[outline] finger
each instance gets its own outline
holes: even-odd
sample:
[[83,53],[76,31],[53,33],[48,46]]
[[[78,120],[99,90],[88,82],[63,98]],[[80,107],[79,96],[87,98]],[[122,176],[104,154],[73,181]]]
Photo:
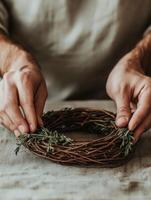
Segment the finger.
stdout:
[[28,124],[27,123],[23,117],[18,106],[18,105],[15,104],[10,102],[5,110],[5,111],[9,117],[10,117],[14,124],[16,130],[17,128],[21,133],[25,133],[29,132]]
[[15,127],[14,123],[13,123],[9,117],[5,112],[1,112],[0,114],[1,124],[11,131],[14,131]]
[[0,117],[0,122],[4,127],[13,132],[14,132],[14,133],[17,138],[21,133],[18,129],[15,129],[16,126],[15,125],[11,120],[7,114],[3,113],[3,115],[1,112]]
[[41,127],[43,124],[41,117],[43,113],[44,108],[47,96],[47,89],[45,83],[41,83],[39,88],[36,94],[35,99],[35,107],[37,115],[38,121],[38,123]]
[[136,104],[132,102],[130,104],[131,114],[133,114],[136,110]]
[[33,132],[36,130],[37,126],[37,119],[36,115],[35,108],[33,101],[34,100],[24,100],[21,95],[19,95],[20,103],[21,106],[23,110],[24,114],[25,117],[27,121],[30,128],[30,131]]
[[148,116],[147,116],[143,122],[144,123],[140,123],[142,124],[134,131],[134,143],[136,143],[141,136],[147,129],[151,127],[151,114]]
[[151,98],[150,91],[145,91],[144,94],[142,94],[139,100],[138,105],[136,110],[131,118],[131,119],[128,126],[129,126],[129,130],[134,131],[145,118],[147,116],[151,109],[150,102],[151,102]]
[[34,93],[33,88],[30,82],[26,81],[26,84],[20,84],[20,83],[16,86],[18,86],[19,100],[21,106],[24,113],[26,119],[30,128],[31,133],[32,132],[36,131],[37,127],[37,118],[35,108],[34,101],[33,103],[34,97]]
[[19,137],[21,134],[22,133],[18,130],[14,130],[14,133],[16,137]]
[[3,108],[5,112],[11,121],[12,121],[13,125],[12,124],[13,128],[14,129],[18,130],[23,133],[27,133],[29,130],[27,122],[25,120],[22,115],[18,105],[18,96],[17,91],[15,87],[16,86],[10,86],[8,82],[6,81],[4,84],[5,93],[4,94],[4,108]]
[[131,116],[130,102],[129,98],[127,94],[125,95],[126,94],[119,96],[118,96],[115,101],[116,103],[117,109],[116,124],[119,127],[123,127],[127,126],[128,123]]

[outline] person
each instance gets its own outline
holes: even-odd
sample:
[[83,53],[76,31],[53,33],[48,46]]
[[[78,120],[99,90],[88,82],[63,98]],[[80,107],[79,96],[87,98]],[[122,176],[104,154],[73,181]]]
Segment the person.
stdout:
[[151,33],[149,27],[151,20],[151,0],[136,0],[132,1],[128,0],[92,0],[77,0],[73,1],[67,0],[49,0],[45,1],[41,0],[0,0],[0,74],[2,78],[0,82],[0,123],[17,135],[23,133],[34,132],[38,126],[42,126],[42,122],[41,118],[48,93],[47,88],[49,92],[49,97],[53,100],[78,99],[100,99],[105,97],[105,87],[109,97],[115,101],[117,108],[116,124],[120,127],[128,126],[129,129],[135,132],[134,136],[136,142],[143,132],[149,128],[151,124],[151,78],[149,77],[151,64]]

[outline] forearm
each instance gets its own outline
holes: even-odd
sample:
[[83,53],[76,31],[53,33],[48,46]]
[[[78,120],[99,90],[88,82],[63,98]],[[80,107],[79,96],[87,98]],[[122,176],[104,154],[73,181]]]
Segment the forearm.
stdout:
[[[11,40],[10,38],[1,32],[0,35],[0,76],[2,76],[7,72],[11,70],[18,70],[25,66],[29,66],[31,68],[35,67],[35,62],[32,56],[20,45]],[[33,65],[30,64],[33,63]]]
[[149,67],[151,67],[151,32],[148,33],[148,34],[143,37],[143,38],[135,47],[131,52],[135,59],[140,61],[140,67],[144,70],[142,71],[146,72],[146,69]]

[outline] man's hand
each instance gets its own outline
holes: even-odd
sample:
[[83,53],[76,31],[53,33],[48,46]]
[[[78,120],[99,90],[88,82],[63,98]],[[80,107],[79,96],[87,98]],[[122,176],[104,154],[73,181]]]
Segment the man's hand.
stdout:
[[124,127],[128,125],[129,130],[135,131],[134,132],[135,143],[137,141],[141,134],[151,126],[151,78],[145,76],[141,65],[142,63],[140,57],[133,52],[130,53],[123,57],[119,62],[114,68],[110,74],[108,78],[106,87],[108,95],[116,102],[117,110],[116,124],[120,127]]
[[4,39],[0,37],[0,42],[1,46],[0,49],[2,53],[0,57],[1,73],[3,77],[0,83],[0,122],[6,127],[15,133],[16,137],[21,133],[26,133],[30,131],[32,132],[36,130],[37,126],[42,125],[41,117],[46,99],[47,95],[47,90],[45,81],[41,73],[39,68],[34,60],[31,55],[24,50],[20,47],[5,38]]

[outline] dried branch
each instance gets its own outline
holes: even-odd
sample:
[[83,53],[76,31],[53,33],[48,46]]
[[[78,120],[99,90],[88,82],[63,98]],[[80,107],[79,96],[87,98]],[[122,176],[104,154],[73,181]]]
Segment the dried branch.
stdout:
[[[40,128],[34,133],[19,136],[17,140],[17,147],[15,151],[17,155],[19,150],[22,145],[24,146],[37,155],[62,164],[86,165],[87,166],[93,165],[103,167],[115,167],[120,165],[127,161],[130,157],[134,149],[133,140],[133,133],[126,128],[118,128],[115,123],[115,114],[108,111],[102,110],[97,110],[85,108],[77,108],[73,109],[67,108],[63,110],[53,111],[49,111],[43,115],[42,119],[44,123],[44,127]],[[82,142],[73,140],[65,136],[65,132],[70,132],[72,131],[81,131],[93,133],[97,133],[99,135],[99,139],[88,141],[87,140]]]

